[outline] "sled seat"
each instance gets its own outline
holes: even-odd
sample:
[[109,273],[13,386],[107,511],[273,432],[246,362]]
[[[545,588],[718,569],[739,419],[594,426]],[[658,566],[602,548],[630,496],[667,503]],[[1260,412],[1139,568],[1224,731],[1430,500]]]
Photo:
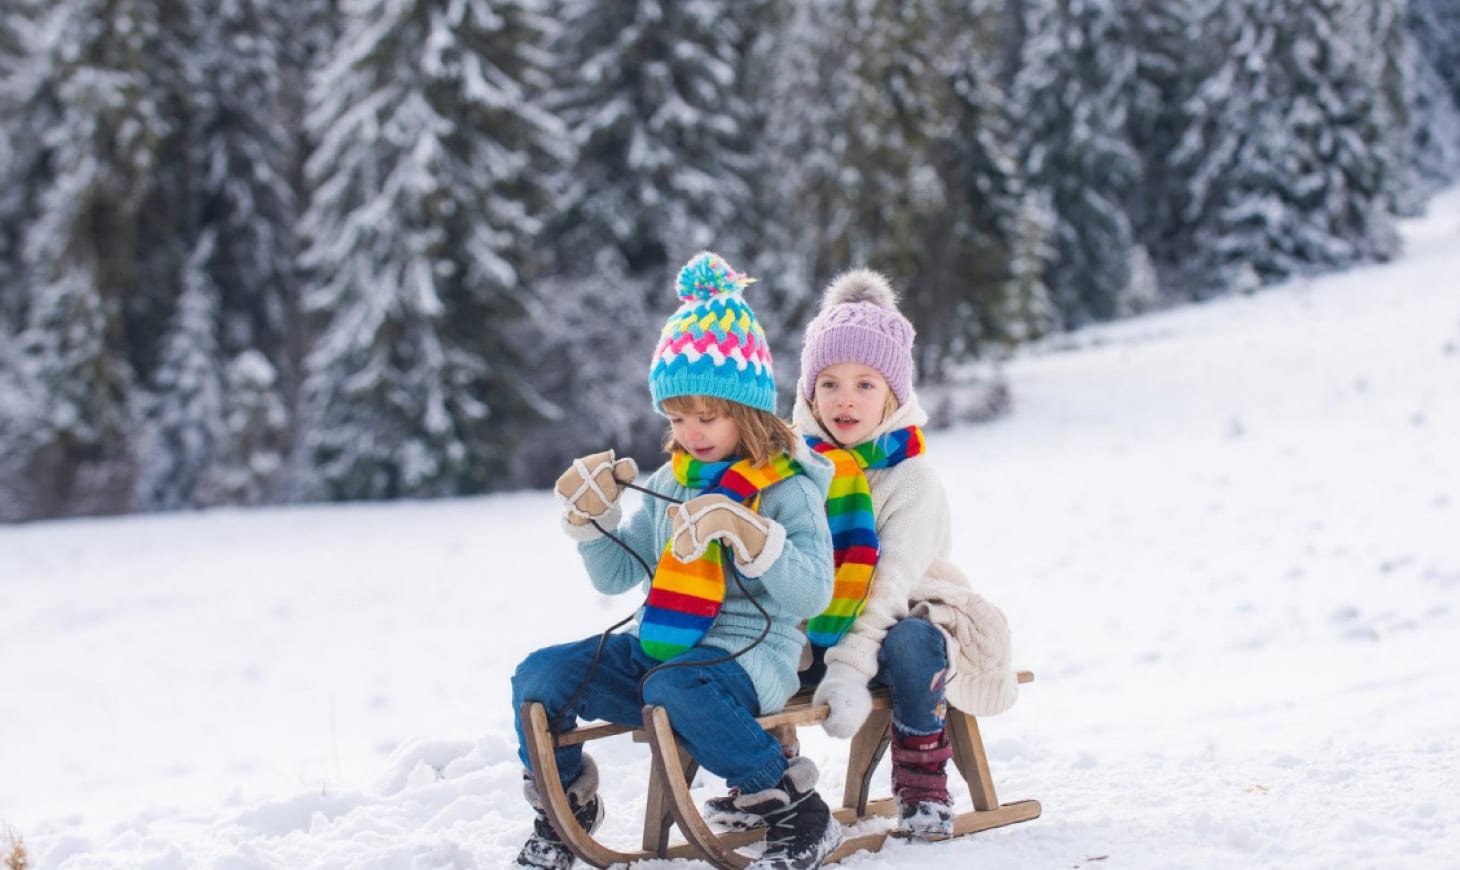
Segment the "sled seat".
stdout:
[[[763,830],[717,832],[705,822],[688,787],[699,765],[677,743],[664,708],[645,706],[643,727],[598,723],[554,735],[549,730],[546,712],[540,703],[529,702],[521,709],[535,781],[547,816],[576,856],[595,867],[653,859],[699,858],[721,868],[744,868],[754,859],[735,850],[763,840]],[[636,742],[649,742],[653,760],[648,783],[641,849],[621,852],[603,845],[582,829],[573,817],[558,775],[553,750],[630,732]],[[956,815],[953,837],[1036,818],[1042,809],[1035,799],[999,804],[975,716],[950,708],[947,720],[955,767],[968,786],[974,810]],[[891,702],[887,689],[874,689],[871,714],[851,741],[842,805],[832,811],[843,825],[897,814],[892,796],[869,801],[872,778],[890,743]],[[781,711],[756,719],[764,729],[788,741],[798,728],[823,722],[830,710],[824,705],[812,705],[810,690],[793,696]],[[878,851],[895,829],[851,836],[827,859],[830,864],[858,851]],[[671,827],[678,825],[685,841],[670,843]],[[1017,674],[1019,683],[1031,683],[1034,674],[1024,670]]]

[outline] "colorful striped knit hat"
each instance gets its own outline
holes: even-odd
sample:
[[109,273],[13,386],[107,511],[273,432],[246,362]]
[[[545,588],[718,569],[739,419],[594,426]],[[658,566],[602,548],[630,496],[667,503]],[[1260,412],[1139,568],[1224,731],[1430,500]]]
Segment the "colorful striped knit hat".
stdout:
[[654,407],[662,412],[662,401],[673,397],[695,395],[717,396],[774,414],[775,410],[775,388],[770,349],[754,313],[742,296],[743,289],[755,279],[738,274],[720,255],[703,251],[691,259],[678,274],[677,293],[682,305],[666,322],[652,358],[649,381]]

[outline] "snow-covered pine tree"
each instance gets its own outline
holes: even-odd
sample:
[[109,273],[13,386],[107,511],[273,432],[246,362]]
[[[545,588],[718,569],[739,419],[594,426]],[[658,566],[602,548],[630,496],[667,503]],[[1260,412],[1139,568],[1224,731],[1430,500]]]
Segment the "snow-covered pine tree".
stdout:
[[[191,49],[197,44],[197,18],[192,0],[155,0],[150,11],[157,28],[139,62],[143,70],[143,85],[163,122],[153,146],[156,156],[149,170],[139,212],[146,217],[135,227],[131,253],[132,287],[122,300],[126,351],[140,389],[153,381],[183,288],[184,276],[199,230],[193,199],[193,172],[188,158],[189,126],[196,89]],[[133,404],[138,408],[146,402],[139,394]]]
[[[37,46],[38,28],[41,6],[38,0],[10,0],[0,12],[0,82],[9,82],[17,72],[25,67],[29,58]],[[5,93],[0,99],[9,100],[13,95]],[[4,143],[0,143],[0,148],[6,147]]]
[[1196,19],[1195,0],[1126,0],[1120,10],[1136,65],[1126,94],[1128,135],[1142,166],[1142,183],[1133,187],[1126,205],[1135,236],[1158,265],[1172,261],[1172,229],[1178,225],[1171,212],[1177,202],[1167,191],[1184,183],[1168,158],[1182,136],[1185,120],[1181,110],[1197,86],[1196,71],[1190,61],[1193,39],[1199,38],[1193,25]]
[[308,247],[303,259],[313,281],[305,299],[321,330],[305,365],[303,446],[315,480],[314,492],[337,500],[477,492],[500,484],[512,459],[512,441],[533,409],[528,363],[511,355],[508,337],[522,322],[560,129],[537,103],[545,61],[538,50],[544,25],[531,3],[472,0],[352,0],[343,6],[345,34],[313,87],[309,125],[319,145],[307,164],[311,198],[301,225]]
[[208,504],[260,504],[278,498],[277,481],[285,462],[291,433],[291,418],[282,400],[277,370],[259,350],[249,349],[238,354],[228,361],[223,373],[226,401],[221,428],[222,436],[220,452],[197,489],[198,501]]
[[31,404],[35,398],[25,393],[29,384],[21,376],[17,351],[8,326],[0,327],[0,488],[11,495],[0,503],[0,522],[11,522],[26,519],[31,495],[23,485],[25,465],[21,460],[22,452],[28,452],[23,425],[36,416]]
[[783,205],[778,221],[803,265],[797,282],[817,288],[838,271],[861,264],[886,270],[903,290],[903,308],[919,329],[920,370],[925,378],[940,378],[945,362],[977,352],[981,341],[1007,335],[989,327],[1006,314],[1016,317],[1024,310],[1017,303],[1001,314],[1006,292],[1038,293],[1037,262],[1017,258],[1018,168],[1007,159],[1013,143],[998,117],[1004,97],[979,55],[1000,23],[995,9],[931,0],[907,3],[819,0],[797,5],[777,43],[766,137],[774,156],[776,197]]
[[279,0],[194,0],[200,26],[192,67],[196,77],[189,135],[198,226],[215,230],[211,256],[199,261],[220,293],[221,349],[228,358],[249,349],[259,349],[286,376],[292,376],[285,351],[291,342],[288,309],[296,292],[294,228],[299,215],[288,172],[296,157],[286,121],[278,109],[285,98],[282,49],[288,38]]
[[779,246],[789,254],[789,271],[782,276],[784,283],[805,288],[799,305],[793,310],[784,330],[796,333],[793,347],[799,347],[799,328],[814,315],[821,287],[835,273],[851,266],[845,244],[853,226],[838,181],[848,142],[841,132],[848,127],[847,101],[852,89],[847,79],[846,48],[841,11],[844,0],[809,0],[792,4],[774,33],[767,35],[771,44],[765,59],[766,80],[760,110],[764,116],[761,144],[773,169],[764,196],[776,213],[773,223],[780,228]]
[[[286,151],[291,155],[287,173],[292,191],[300,192],[305,189],[304,160],[315,149],[305,119],[308,108],[309,86],[328,57],[340,35],[341,17],[336,0],[271,0],[270,11],[283,24],[276,53],[279,91],[273,113],[291,138]],[[299,293],[290,319],[299,322]],[[302,352],[296,348],[296,364]]]
[[213,281],[217,261],[215,239],[222,228],[215,226],[203,229],[186,270],[183,294],[179,300],[148,402],[147,417],[139,458],[138,498],[143,505],[159,510],[218,504],[258,504],[271,494],[275,478],[282,466],[289,420],[281,397],[276,369],[261,351],[249,347],[230,358],[220,345],[221,293]]
[[[308,74],[322,66],[337,43],[343,21],[339,8],[341,0],[268,0],[270,16],[282,22],[285,28],[278,46],[280,73],[287,85],[307,85]],[[286,87],[280,97],[287,105],[283,113],[292,116],[295,111],[302,111],[307,101],[307,93],[305,87],[296,92]]]
[[1411,119],[1411,88],[1413,40],[1407,26],[1404,3],[1396,3],[1391,0],[1355,0],[1338,8],[1335,26],[1352,38],[1357,78],[1371,87],[1375,103],[1375,124],[1382,141],[1368,144],[1381,147],[1388,170],[1385,208],[1392,214],[1414,216],[1423,209],[1423,185],[1416,170]]
[[[318,147],[311,124],[307,123],[311,84],[319,78],[340,36],[343,23],[339,0],[280,0],[278,13],[286,24],[280,48],[280,92],[277,114],[286,130],[290,131],[288,177],[300,211],[307,205],[306,160]],[[306,356],[316,337],[305,312],[303,255],[304,235],[300,223],[296,223],[292,239],[299,252],[295,259],[295,291],[287,300],[292,344],[287,355],[293,378],[273,378],[280,394],[287,396],[288,444],[279,477],[278,495],[283,498],[294,499],[322,491],[314,475],[311,456],[300,446],[304,428],[302,386]]]
[[827,127],[817,132],[829,144],[832,160],[818,179],[817,198],[827,203],[824,213],[829,220],[819,258],[835,271],[862,263],[898,276],[915,323],[921,326],[915,294],[936,292],[922,280],[928,265],[924,236],[946,220],[949,194],[935,151],[952,137],[949,88],[943,68],[951,50],[946,5],[938,0],[845,0],[821,6],[821,63],[826,65],[832,112],[820,115]]
[[124,304],[139,292],[139,228],[152,217],[144,214],[169,128],[152,89],[150,70],[160,42],[159,18],[168,8],[152,0],[69,0],[48,11],[44,80],[21,111],[19,127],[27,141],[43,144],[33,163],[22,168],[26,182],[42,192],[25,234],[22,262],[28,297],[17,362],[29,416],[16,426],[25,433],[13,459],[27,516],[116,512],[132,507],[133,451],[130,434],[133,369],[127,354],[129,343]]
[[[230,409],[234,401],[258,403],[256,396],[221,389],[228,359],[256,351],[275,374],[263,380],[292,396],[295,298],[297,293],[294,242],[296,200],[289,179],[294,141],[284,127],[281,52],[289,22],[279,16],[285,5],[269,0],[204,0],[190,5],[179,65],[187,70],[186,155],[188,185],[185,223],[174,234],[195,241],[184,268],[183,289],[162,361],[153,374],[147,441],[168,455],[146,455],[138,492],[144,505],[171,508],[209,503],[195,490],[217,477],[252,477],[253,471],[212,466],[240,453],[227,442],[235,436],[249,442],[271,442],[278,433],[241,433],[225,430],[225,419],[265,419]],[[286,406],[283,392],[271,404]],[[226,489],[212,487],[212,496],[221,497]]]
[[16,519],[122,512],[131,508],[131,486],[134,470],[128,427],[132,375],[122,353],[114,345],[118,319],[115,304],[103,298],[87,269],[72,267],[39,290],[31,301],[28,319],[10,363],[15,366],[8,379],[7,418],[0,427],[7,448],[3,464],[4,484],[12,496],[3,510],[4,519]]
[[1460,5],[1453,0],[1407,0],[1407,23],[1421,50],[1429,60],[1434,70],[1447,86],[1452,102],[1460,106]]
[[[937,379],[945,363],[1040,336],[1054,328],[1059,320],[1043,276],[1048,230],[1027,187],[1017,153],[1018,142],[1008,115],[1008,100],[991,59],[998,57],[1003,13],[996,4],[956,4],[945,13],[944,26],[958,35],[944,67],[950,91],[949,113],[953,123],[947,140],[934,150],[949,189],[946,228],[934,227],[925,249],[934,291],[918,322],[922,357],[918,364],[925,375]],[[946,243],[938,237],[946,231]]]
[[1186,276],[1187,291],[1198,296],[1232,289],[1245,290],[1295,274],[1337,267],[1391,255],[1397,246],[1388,210],[1395,173],[1383,133],[1381,83],[1367,80],[1355,55],[1355,35],[1342,27],[1355,0],[1235,0],[1209,3],[1201,17],[1198,64],[1202,82],[1185,107],[1186,131],[1172,156],[1175,177],[1188,179],[1178,194],[1179,241],[1171,254]]
[[1430,193],[1460,177],[1460,6],[1450,0],[1408,0],[1406,22],[1408,34],[1404,63],[1411,155],[1421,195]]
[[675,269],[696,250],[718,246],[728,255],[748,197],[746,152],[753,133],[745,123],[751,114],[744,92],[744,54],[756,30],[757,4],[727,4],[698,0],[670,4],[648,0],[562,0],[557,12],[561,27],[554,60],[562,74],[554,102],[578,148],[574,176],[579,183],[562,205],[569,218],[568,265],[590,263],[599,249],[621,259],[631,275],[653,275],[656,291],[669,286]]
[[[542,330],[533,334],[545,389],[565,409],[591,409],[591,427],[544,426],[522,466],[533,482],[550,481],[572,455],[609,445],[647,460],[657,455],[663,425],[650,408],[645,381],[649,357],[664,319],[677,305],[672,284],[677,269],[699,249],[714,249],[738,268],[754,274],[743,256],[750,231],[753,126],[746,76],[746,55],[762,25],[760,2],[727,4],[708,0],[561,0],[553,11],[560,27],[552,58],[560,74],[552,105],[567,125],[576,153],[567,188],[547,237],[555,240],[554,284],[543,300]],[[763,275],[749,293],[756,306],[777,292],[775,275]]]
[[901,291],[903,310],[919,331],[920,376],[937,379],[954,340],[951,311],[971,288],[955,262],[964,245],[954,213],[961,211],[963,192],[949,189],[956,122],[948,74],[957,22],[949,20],[948,4],[939,1],[852,0],[831,6],[827,63],[833,64],[833,101],[841,110],[824,134],[837,153],[833,172],[826,176],[832,225],[821,258],[839,269],[866,263],[890,274]]
[[1032,191],[1042,197],[1052,223],[1046,281],[1066,327],[1116,316],[1134,307],[1130,298],[1137,288],[1132,272],[1133,230],[1125,208],[1142,170],[1128,137],[1126,115],[1135,60],[1112,0],[1023,0],[1025,40],[1014,88],[1014,110],[1023,139],[1022,160]]
[[[23,167],[33,162],[22,155],[35,149],[21,141],[25,88],[20,77],[36,55],[37,11],[24,2],[0,10],[0,128],[8,132],[0,141],[0,490],[23,497],[24,463],[18,460],[26,448],[24,425],[36,415],[22,373],[14,335],[24,324],[29,295],[22,281],[21,244],[33,191],[24,181]],[[0,503],[0,522],[25,519],[28,506],[15,496]]]
[[1407,114],[1410,154],[1420,197],[1427,196],[1460,178],[1460,107],[1452,100],[1448,89],[1429,54],[1419,49],[1414,39],[1410,37],[1404,59]]
[[6,132],[0,139],[0,341],[9,342],[13,331],[19,329],[24,319],[27,294],[21,282],[21,253],[24,230],[35,210],[36,189],[26,177],[33,168],[40,145],[27,127],[27,105],[37,98],[39,71],[44,68],[45,53],[42,49],[41,4],[38,0],[13,0],[0,9],[0,129]]
[[195,506],[198,484],[210,470],[223,444],[223,410],[226,402],[217,336],[219,293],[207,264],[213,257],[218,229],[204,229],[187,265],[182,295],[177,301],[173,323],[167,335],[155,373],[152,394],[146,405],[144,434],[139,445],[138,502],[150,509],[174,509]]
[[[803,228],[794,215],[796,180],[806,155],[785,150],[785,131],[803,126],[810,96],[797,90],[787,62],[795,53],[793,20],[806,5],[778,0],[755,0],[754,29],[747,33],[748,48],[743,55],[742,87],[749,114],[744,124],[749,194],[743,219],[737,221],[736,234],[742,243],[744,270],[761,278],[764,286],[754,291],[756,310],[763,321],[774,325],[766,335],[775,359],[781,362],[783,373],[799,355],[802,327],[813,314],[819,291],[808,250],[794,242]],[[792,389],[791,378],[782,376],[780,384],[788,405]],[[788,118],[782,114],[786,99],[796,104]]]

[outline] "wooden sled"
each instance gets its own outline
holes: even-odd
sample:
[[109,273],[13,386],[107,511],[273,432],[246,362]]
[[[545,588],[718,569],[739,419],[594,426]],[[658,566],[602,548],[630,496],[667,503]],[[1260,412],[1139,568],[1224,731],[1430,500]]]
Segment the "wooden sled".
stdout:
[[[711,828],[701,815],[688,785],[699,765],[677,744],[666,712],[661,707],[645,706],[643,728],[605,724],[585,726],[559,735],[551,734],[542,704],[529,702],[521,709],[535,781],[548,818],[575,856],[595,867],[660,858],[702,859],[720,868],[744,868],[755,859],[736,850],[763,840],[762,830],[722,832]],[[648,786],[643,835],[639,850],[621,851],[605,846],[583,830],[574,819],[559,779],[553,749],[630,732],[636,741],[650,743],[653,761]],[[1042,809],[1036,800],[999,804],[975,717],[950,708],[948,722],[955,766],[968,785],[975,810],[955,816],[954,837],[1037,818]],[[842,805],[833,812],[843,825],[897,814],[892,797],[869,800],[872,777],[890,742],[891,705],[886,690],[874,690],[872,711],[858,733],[852,738]],[[757,719],[766,730],[817,724],[827,718],[828,707],[811,705],[809,692],[795,695],[781,712]],[[896,829],[849,836],[826,860],[830,864],[858,851],[879,851]],[[685,840],[670,843],[671,823],[681,830]],[[1032,682],[1031,672],[1018,672],[1019,683]]]

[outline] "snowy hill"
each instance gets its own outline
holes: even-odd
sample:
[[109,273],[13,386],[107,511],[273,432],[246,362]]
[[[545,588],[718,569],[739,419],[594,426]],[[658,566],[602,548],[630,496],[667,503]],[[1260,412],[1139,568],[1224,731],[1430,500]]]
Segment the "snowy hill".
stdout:
[[[1010,364],[1015,413],[994,424],[932,434],[929,449],[946,473],[959,533],[956,557],[1013,624],[1018,665],[1037,673],[1012,712],[982,722],[1001,798],[1042,800],[1042,819],[935,847],[896,843],[847,867],[1444,867],[1460,863],[1460,703],[1452,670],[1460,646],[1460,190],[1433,201],[1430,217],[1404,225],[1407,253],[1397,262],[1080,332]],[[528,831],[510,725],[508,674],[530,648],[599,631],[637,603],[593,594],[545,492],[446,502],[152,516],[0,527],[0,821],[18,831],[38,868],[429,868],[505,866]],[[636,841],[647,749],[615,740],[598,752],[610,816],[603,838],[626,846]],[[831,795],[840,793],[846,745],[809,730],[802,735]],[[701,796],[720,787],[702,776]]]

